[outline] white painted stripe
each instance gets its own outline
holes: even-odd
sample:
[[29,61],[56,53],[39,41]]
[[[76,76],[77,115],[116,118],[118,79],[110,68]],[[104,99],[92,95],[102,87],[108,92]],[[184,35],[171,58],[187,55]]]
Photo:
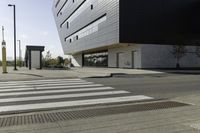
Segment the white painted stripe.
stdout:
[[93,84],[93,82],[86,82],[84,83],[73,83],[59,84],[46,84],[38,85],[34,85],[34,87],[42,87],[53,86],[57,86],[55,87],[60,86],[65,86],[72,85],[85,84]]
[[79,97],[94,96],[104,96],[109,95],[124,94],[131,93],[127,91],[108,91],[106,92],[97,92],[85,93],[71,94],[59,95],[43,96],[26,97],[11,98],[5,99],[0,99],[0,103],[11,102],[29,101],[38,100],[56,99],[67,98],[75,98]]
[[84,80],[76,80],[74,81],[54,81],[46,82],[48,81],[42,82],[37,82],[25,83],[23,83],[27,85],[38,84],[48,84],[61,83],[79,83],[88,82]]
[[[37,87],[36,89],[40,90],[47,89],[53,89],[60,88],[58,89],[72,88],[76,88],[77,86],[80,87],[89,87],[94,86],[92,85],[103,86],[102,84],[81,84],[79,85],[75,84],[77,85],[67,86],[58,86],[54,87],[56,86],[42,87]],[[90,85],[91,85],[91,86],[90,86]]]
[[77,92],[89,91],[102,90],[111,90],[115,88],[109,87],[99,87],[97,88],[89,88],[75,89],[61,90],[45,90],[41,91],[29,92],[16,92],[4,93],[0,93],[0,96],[11,96],[24,95],[39,94],[54,93],[58,93]]
[[9,86],[22,85],[31,85],[44,84],[49,84],[62,83],[81,83],[86,82],[88,81],[81,80],[78,80],[74,81],[57,81],[45,82],[47,81],[43,82],[39,82],[25,83],[9,83],[3,82],[5,83],[0,83],[0,86],[5,86],[3,85]]
[[14,88],[8,89],[4,89],[0,90],[0,93],[5,92],[19,91],[24,91],[33,90],[37,90],[35,88],[31,87],[23,87],[18,89]]
[[32,86],[19,85],[15,86],[1,86],[0,89],[6,89],[19,88],[30,88]]
[[33,88],[42,87],[48,87],[59,88],[57,87],[62,86],[66,87],[64,86],[78,85],[82,85],[93,84],[93,82],[84,82],[82,83],[73,83],[59,84],[50,84],[38,85],[34,85],[30,86],[32,85],[28,86],[23,85],[13,86],[4,86],[6,87],[1,86],[0,89],[9,89],[24,88],[31,88],[35,87]]
[[9,86],[16,85],[25,85],[40,84],[44,84],[59,83],[79,83],[80,81],[80,83],[84,82],[88,82],[84,80],[76,80],[74,81],[51,81],[47,82],[49,81],[39,82],[35,81],[37,82],[32,82],[28,83],[30,82],[25,83],[21,82],[10,83],[6,82],[2,82],[1,81],[0,86],[3,85],[11,85]]
[[52,108],[67,107],[65,108],[69,107],[78,106],[89,105],[104,104],[111,103],[126,102],[139,101],[144,100],[148,100],[153,99],[152,97],[148,97],[143,95],[138,95],[136,96],[132,96],[120,97],[108,98],[94,99],[84,100],[70,101],[60,102],[44,103],[32,104],[18,105],[4,106],[0,107],[0,111],[1,113],[9,111],[23,111],[37,109],[48,109]]
[[4,82],[0,82],[0,84],[3,83],[27,83],[38,82],[42,82],[47,81],[45,82],[59,81],[79,81],[83,79],[48,79],[46,80],[36,80],[22,81],[12,81]]
[[0,94],[1,92],[5,92],[20,91],[35,90],[40,90],[55,89],[56,90],[61,89],[76,88],[92,87],[99,87],[104,85],[100,84],[92,84],[86,85],[88,84],[84,85],[85,84],[81,85],[77,85],[67,86],[62,86],[50,87],[46,87],[32,88],[34,87],[30,88],[32,87],[26,88],[12,89],[6,89],[0,90]]

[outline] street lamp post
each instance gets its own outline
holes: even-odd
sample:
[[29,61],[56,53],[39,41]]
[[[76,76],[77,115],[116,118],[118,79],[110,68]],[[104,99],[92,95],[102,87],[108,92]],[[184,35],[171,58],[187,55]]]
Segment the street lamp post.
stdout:
[[19,43],[19,67],[21,67],[21,63],[22,61],[21,58],[22,60],[21,55],[21,40],[17,40]]
[[13,7],[13,11],[14,21],[14,70],[17,70],[16,65],[16,19],[15,6],[14,4],[8,4],[9,7]]

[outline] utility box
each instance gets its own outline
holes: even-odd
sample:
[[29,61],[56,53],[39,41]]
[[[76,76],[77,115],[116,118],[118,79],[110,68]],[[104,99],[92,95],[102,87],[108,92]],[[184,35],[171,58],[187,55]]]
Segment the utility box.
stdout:
[[26,46],[25,61],[25,66],[29,68],[30,71],[32,68],[38,69],[42,69],[42,52],[43,52],[45,47],[43,46]]

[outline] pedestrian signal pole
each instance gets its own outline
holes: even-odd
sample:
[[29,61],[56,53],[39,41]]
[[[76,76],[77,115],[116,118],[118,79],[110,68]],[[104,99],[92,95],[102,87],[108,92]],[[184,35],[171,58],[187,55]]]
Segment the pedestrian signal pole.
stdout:
[[2,67],[4,75],[6,72],[7,74],[7,67],[6,54],[6,43],[4,39],[4,28],[2,25],[2,39],[3,37],[2,46]]

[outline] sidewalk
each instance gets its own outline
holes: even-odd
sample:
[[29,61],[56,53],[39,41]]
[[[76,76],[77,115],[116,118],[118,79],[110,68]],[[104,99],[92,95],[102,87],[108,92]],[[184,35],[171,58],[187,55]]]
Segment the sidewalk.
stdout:
[[80,68],[72,68],[68,70],[38,70],[34,69],[30,70],[26,68],[22,67],[23,68],[18,68],[18,71],[14,71],[13,68],[14,67],[8,67],[8,73],[6,74],[2,74],[2,69],[0,66],[0,81],[20,80],[25,80],[44,79],[64,78],[84,78],[99,77],[104,78],[102,77],[119,76],[128,76],[147,75],[151,75],[174,74],[200,74],[200,70],[152,70],[132,69],[128,69],[108,68],[92,68],[88,67]]
[[159,74],[163,72],[159,72],[147,70],[142,70],[124,69],[106,68],[73,68],[69,70],[37,70],[35,69],[29,70],[26,68],[18,68],[18,71],[14,71],[12,67],[8,67],[8,72],[7,74],[3,74],[1,73],[2,69],[0,66],[0,81],[20,80],[30,80],[37,79],[62,78],[78,78],[97,77],[105,77],[109,76],[113,73],[122,74]]
[[21,80],[32,80],[41,79],[58,78],[74,78],[78,76],[74,73],[74,72],[66,70],[38,70],[34,69],[30,70],[26,68],[22,67],[24,68],[18,68],[17,72],[16,70],[15,72],[12,67],[8,67],[8,73],[6,74],[2,74],[1,67],[0,68],[0,81],[4,81]]
[[134,76],[141,75],[145,75],[164,74],[170,73],[173,74],[200,74],[200,70],[150,70],[132,69],[128,69],[108,68],[91,68],[87,67],[81,68],[72,68],[69,70],[38,70],[34,69],[30,70],[26,68],[18,68],[18,71],[14,71],[13,68],[14,67],[8,67],[8,73],[6,74],[2,74],[2,69],[0,66],[0,81],[22,80],[46,79],[63,78],[80,78],[99,77],[109,77],[113,75],[116,76],[116,75],[123,76],[130,75]]
[[120,75],[140,75],[157,74],[164,74],[164,72],[160,72],[155,70],[156,71],[149,70],[133,69],[128,69],[112,68],[95,68],[86,67],[82,68],[77,68],[71,69],[75,72],[82,74],[81,76],[84,77],[99,77],[103,76]]

